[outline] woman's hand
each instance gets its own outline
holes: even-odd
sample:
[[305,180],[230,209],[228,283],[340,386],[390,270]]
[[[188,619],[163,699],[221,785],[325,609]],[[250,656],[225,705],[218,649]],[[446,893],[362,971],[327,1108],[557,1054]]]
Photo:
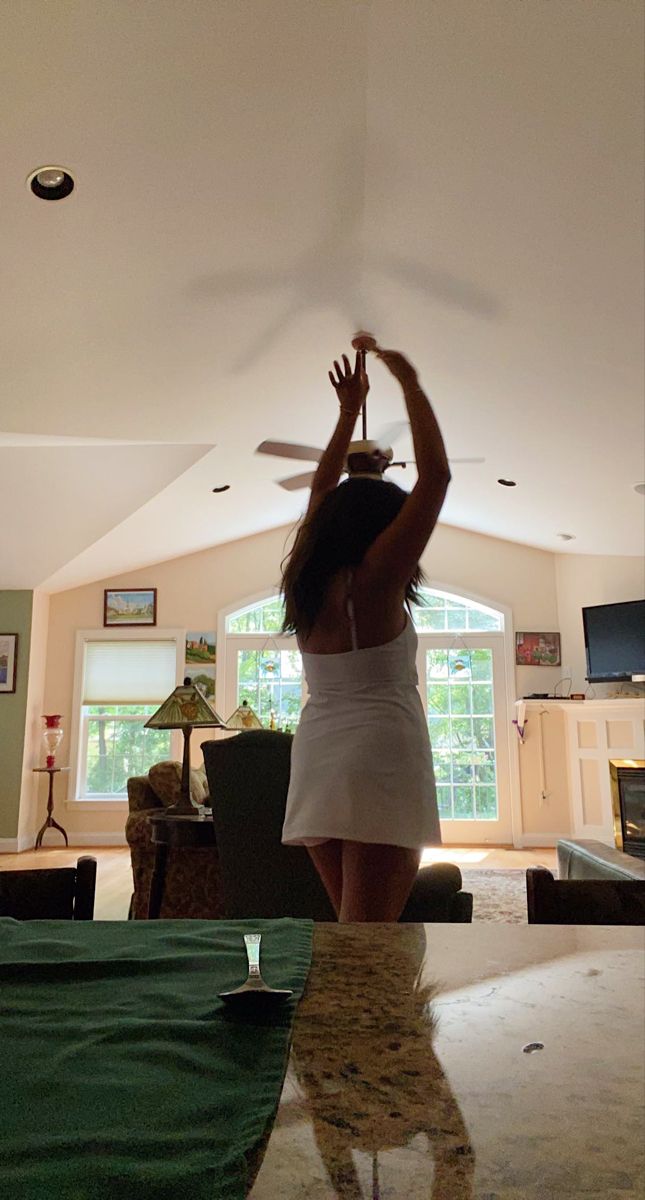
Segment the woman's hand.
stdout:
[[392,350],[376,350],[377,357],[381,359],[400,384],[403,389],[418,387],[418,376],[415,368],[404,355],[399,352]]
[[335,375],[333,371],[328,372],[331,383],[338,397],[340,408],[342,412],[354,417],[358,416],[362,408],[369,390],[369,380],[363,366],[363,355],[357,351],[355,365],[353,371],[346,355],[342,356],[342,366],[334,360]]

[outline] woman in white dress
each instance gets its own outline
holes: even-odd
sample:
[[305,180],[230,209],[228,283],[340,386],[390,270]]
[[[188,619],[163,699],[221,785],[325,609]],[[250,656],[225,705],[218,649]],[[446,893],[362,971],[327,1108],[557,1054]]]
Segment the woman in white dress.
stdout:
[[397,351],[376,350],[377,355],[401,385],[412,431],[418,479],[410,494],[387,480],[353,477],[338,485],[356,422],[369,388],[363,355],[358,351],[353,370],[345,354],[328,374],[341,405],[337,425],[316,472],[308,508],[284,568],[285,630],[297,633],[309,695],[293,742],[291,774],[282,841],[306,846],[341,921],[396,921],[402,912],[418,870],[422,846],[441,842],[429,736],[417,687],[416,636],[408,609],[422,578],[419,560],[437,521],[451,476],[441,432],[413,366]]

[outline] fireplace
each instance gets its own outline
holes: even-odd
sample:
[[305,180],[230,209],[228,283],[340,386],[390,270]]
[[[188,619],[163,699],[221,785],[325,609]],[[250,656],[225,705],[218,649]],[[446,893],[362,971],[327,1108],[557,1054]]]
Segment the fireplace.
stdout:
[[645,859],[645,760],[610,760],[610,770],[615,839],[617,848],[634,856]]

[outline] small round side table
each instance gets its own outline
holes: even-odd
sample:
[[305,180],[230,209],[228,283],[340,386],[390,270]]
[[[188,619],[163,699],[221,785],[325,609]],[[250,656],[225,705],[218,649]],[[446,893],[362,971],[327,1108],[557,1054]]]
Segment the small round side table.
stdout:
[[42,767],[31,769],[36,773],[46,773],[49,777],[49,783],[47,803],[47,815],[44,823],[37,835],[35,845],[35,849],[41,848],[44,833],[46,829],[52,827],[61,832],[65,840],[66,847],[69,845],[67,833],[64,829],[53,817],[53,782],[55,774],[69,771],[70,767]]
[[192,814],[174,813],[166,811],[151,815],[147,818],[151,826],[151,841],[155,848],[155,857],[150,889],[148,909],[148,919],[159,919],[164,891],[168,849],[173,848],[195,848],[216,845],[215,830],[210,809]]

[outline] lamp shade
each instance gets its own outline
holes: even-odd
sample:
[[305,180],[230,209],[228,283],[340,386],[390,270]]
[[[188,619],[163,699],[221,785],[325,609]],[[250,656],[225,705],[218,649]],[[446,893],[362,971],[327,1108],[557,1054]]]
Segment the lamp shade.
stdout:
[[164,729],[172,729],[192,727],[225,727],[225,724],[200,690],[193,683],[185,683],[177,687],[145,724],[145,728]]
[[226,728],[236,730],[263,729],[262,724],[257,714],[251,707],[246,700],[243,700],[226,722]]

